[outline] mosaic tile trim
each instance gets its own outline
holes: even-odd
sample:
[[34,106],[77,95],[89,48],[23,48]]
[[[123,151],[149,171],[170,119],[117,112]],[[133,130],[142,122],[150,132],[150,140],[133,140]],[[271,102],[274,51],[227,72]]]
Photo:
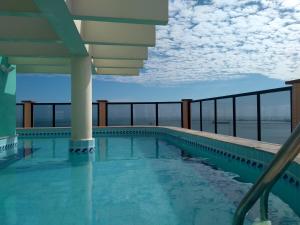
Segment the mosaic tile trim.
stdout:
[[17,136],[11,136],[13,137],[9,137],[1,138],[0,141],[0,156],[1,158],[3,154],[4,156],[10,152],[17,149],[17,140],[18,140]]
[[[176,138],[183,143],[190,146],[197,148],[197,150],[209,152],[213,154],[219,155],[229,159],[235,160],[250,167],[255,168],[260,170],[264,170],[268,165],[271,161],[274,156],[273,154],[261,151],[257,149],[244,147],[210,139],[189,134],[185,134],[181,132],[171,130],[169,133],[172,136]],[[290,171],[294,169],[292,167],[287,171],[284,174],[281,178],[283,181],[295,187],[300,191],[300,177],[294,174],[299,174],[298,172],[300,169],[300,165],[296,165],[298,171]],[[244,149],[250,150],[250,155],[246,154],[241,150],[246,150]]]
[[95,149],[95,139],[91,139],[93,140],[73,141],[71,139],[69,146],[69,152],[72,153],[80,154],[81,153],[94,153]]
[[[97,137],[98,135],[119,136],[129,136],[133,135],[137,136],[144,135],[166,135],[176,139],[180,143],[196,148],[200,151],[205,151],[229,159],[234,160],[254,169],[264,170],[270,162],[274,156],[273,154],[249,147],[245,146],[241,146],[212,139],[182,132],[162,127],[107,127],[103,128],[93,128],[93,135]],[[46,128],[44,129],[36,129],[18,130],[19,137],[70,137],[71,133],[71,128]],[[300,176],[294,174],[300,174],[300,165],[295,164],[282,176],[282,180],[300,189]],[[73,152],[81,151],[73,148]],[[89,151],[89,149],[84,149],[84,151]]]

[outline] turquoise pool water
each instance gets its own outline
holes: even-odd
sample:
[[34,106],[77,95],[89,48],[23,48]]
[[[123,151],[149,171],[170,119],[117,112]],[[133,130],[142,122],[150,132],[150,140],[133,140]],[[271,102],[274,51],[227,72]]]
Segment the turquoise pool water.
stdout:
[[[96,150],[91,160],[68,154],[68,138],[51,138],[20,139],[19,144],[18,154],[5,160],[1,160],[0,167],[0,225],[125,225],[230,225],[236,207],[243,196],[251,186],[250,181],[258,176],[261,171],[243,167],[239,164],[230,163],[226,160],[212,155],[201,153],[195,149],[178,144],[176,140],[163,136],[109,137],[96,137]],[[272,195],[270,201],[271,217],[274,225],[300,225],[300,219],[292,209],[277,196]],[[259,215],[256,207],[250,213],[245,224],[251,224]],[[282,193],[284,187],[279,184],[279,188]]]

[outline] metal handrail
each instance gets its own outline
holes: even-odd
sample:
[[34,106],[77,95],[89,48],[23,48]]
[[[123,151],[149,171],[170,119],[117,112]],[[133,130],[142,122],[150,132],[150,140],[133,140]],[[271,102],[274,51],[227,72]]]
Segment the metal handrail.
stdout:
[[237,209],[234,216],[233,225],[243,225],[246,216],[248,212],[253,206],[257,201],[260,197],[260,216],[261,221],[268,221],[268,204],[269,194],[274,184],[278,181],[292,161],[295,159],[300,152],[300,124],[297,127],[276,155],[274,159],[269,166],[265,172],[264,172],[242,200]]

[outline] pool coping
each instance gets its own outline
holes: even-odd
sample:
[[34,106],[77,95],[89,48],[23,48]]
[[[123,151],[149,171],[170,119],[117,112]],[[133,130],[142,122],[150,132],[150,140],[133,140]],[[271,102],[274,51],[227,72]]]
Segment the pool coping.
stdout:
[[[197,136],[204,137],[224,142],[242,146],[253,148],[267,152],[274,154],[277,154],[280,149],[282,145],[260,141],[231,136],[220,134],[211,133],[203,131],[190,130],[188,129],[183,128],[167,127],[163,127],[173,130],[190,134]],[[300,154],[296,157],[295,161],[300,164]]]

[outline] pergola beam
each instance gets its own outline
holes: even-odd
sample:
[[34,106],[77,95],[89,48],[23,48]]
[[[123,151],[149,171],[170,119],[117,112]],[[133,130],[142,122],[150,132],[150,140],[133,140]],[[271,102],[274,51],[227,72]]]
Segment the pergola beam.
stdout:
[[142,24],[163,25],[167,24],[168,20],[168,0],[99,0],[66,0],[72,15],[75,19],[84,20],[103,21],[110,22],[129,23]]
[[100,59],[94,59],[93,61],[93,65],[98,68],[103,68],[107,67],[114,68],[141,68],[145,65],[144,64],[143,60],[118,60]]
[[139,69],[135,68],[99,68],[96,70],[96,74],[101,75],[110,75],[127,76],[138,76],[139,74]]
[[33,57],[69,57],[70,55],[68,49],[67,50],[63,44],[50,43],[44,44],[38,43],[20,42],[12,43],[14,42],[9,42],[1,41],[0,44],[0,55],[11,56]]
[[89,21],[82,21],[81,28],[81,36],[84,42],[90,44],[122,45],[143,46],[155,46],[155,26],[151,25],[132,24],[118,23],[105,22]]
[[42,15],[35,3],[34,4],[33,0],[21,0],[23,1],[17,0],[1,0],[0,3],[0,15],[7,16],[16,16],[14,15],[23,16],[40,16]]
[[52,26],[54,30],[63,42],[66,47],[73,56],[88,56],[88,53],[81,38],[79,33],[71,16],[67,6],[66,7],[65,1],[59,0],[33,0],[36,4],[39,9],[48,20]]
[[66,58],[54,58],[36,57],[10,57],[8,58],[8,62],[9,64],[18,65],[46,65],[50,66],[57,65],[70,65],[70,59]]
[[38,17],[28,17],[6,16],[0,16],[0,41],[9,41],[14,42],[18,41],[37,42],[52,42],[56,43],[60,42],[60,39],[57,35],[53,30],[47,19]]
[[148,51],[147,47],[126,46],[103,45],[102,45],[90,45],[89,50],[91,56],[95,59],[118,59],[139,60],[143,60],[147,59],[148,55]]
[[17,68],[17,73],[21,73],[25,74],[28,73],[32,74],[36,73],[41,74],[45,73],[50,74],[70,74],[71,70],[70,71],[70,66],[54,66],[36,65],[18,65]]

